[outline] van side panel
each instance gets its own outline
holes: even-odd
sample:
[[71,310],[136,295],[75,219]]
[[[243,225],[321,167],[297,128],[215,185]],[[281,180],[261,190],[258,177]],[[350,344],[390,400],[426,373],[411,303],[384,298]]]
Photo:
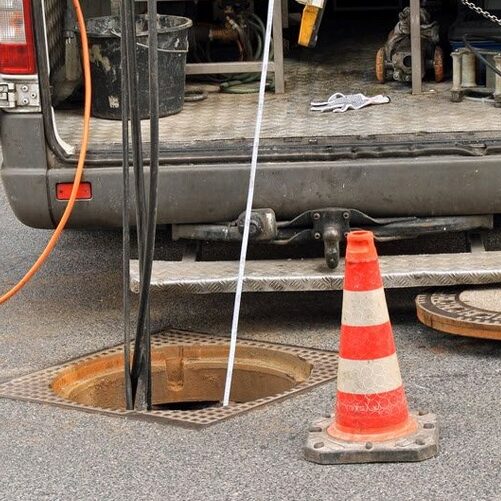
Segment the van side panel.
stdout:
[[53,228],[47,186],[47,157],[42,114],[11,114],[0,111],[0,139],[2,147],[3,161],[1,176],[10,205],[17,218],[26,225],[38,228]]

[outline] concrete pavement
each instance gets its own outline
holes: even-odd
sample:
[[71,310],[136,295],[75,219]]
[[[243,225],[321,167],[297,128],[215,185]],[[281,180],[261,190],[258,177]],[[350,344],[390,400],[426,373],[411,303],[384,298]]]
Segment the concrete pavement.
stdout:
[[[436,500],[446,499],[501,500],[501,371],[500,366],[501,344],[442,335],[417,324],[412,309],[412,291],[393,291],[390,296],[400,363],[411,406],[430,409],[440,416],[440,456],[418,464],[349,465],[329,468],[308,463],[301,458],[301,449],[309,423],[331,408],[333,384],[323,386],[293,399],[264,408],[201,431],[192,431],[170,426],[82,413],[34,404],[0,400],[0,500],[70,499],[129,500],[151,499],[204,500],[354,500],[377,499]],[[121,342],[120,234],[111,232],[72,232],[66,233],[53,256],[24,292],[0,309],[0,380],[9,379]],[[242,312],[242,336],[333,349],[337,348],[340,295],[333,294],[246,295]],[[229,330],[232,300],[231,296],[168,298],[156,293],[153,299],[153,326],[156,331],[168,326],[226,334]],[[26,228],[16,221],[0,188],[0,273],[2,290],[13,284],[36,258],[50,233]],[[159,254],[165,251],[165,242],[161,241]]]

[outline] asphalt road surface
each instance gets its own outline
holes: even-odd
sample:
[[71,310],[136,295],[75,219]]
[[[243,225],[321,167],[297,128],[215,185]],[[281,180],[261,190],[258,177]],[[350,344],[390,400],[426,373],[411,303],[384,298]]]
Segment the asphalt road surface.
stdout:
[[[297,397],[245,414],[201,431],[60,409],[45,405],[0,400],[0,499],[158,500],[366,500],[370,499],[419,500],[501,500],[501,344],[440,334],[419,325],[414,318],[411,291],[391,292],[390,301],[401,368],[411,407],[428,409],[438,414],[440,422],[440,456],[422,463],[327,466],[312,465],[302,459],[301,451],[309,424],[330,409],[334,385],[330,383]],[[0,308],[0,380],[4,381],[121,342],[121,281],[120,264],[121,236],[116,232],[67,232],[49,262],[22,293]],[[244,298],[241,335],[249,338],[333,349],[337,348],[340,294],[318,294],[248,295]],[[231,296],[168,298],[156,293],[153,298],[153,329],[158,330],[169,326],[227,335],[230,328]],[[2,290],[14,284],[39,254],[50,233],[26,228],[16,221],[0,187],[0,273]]]

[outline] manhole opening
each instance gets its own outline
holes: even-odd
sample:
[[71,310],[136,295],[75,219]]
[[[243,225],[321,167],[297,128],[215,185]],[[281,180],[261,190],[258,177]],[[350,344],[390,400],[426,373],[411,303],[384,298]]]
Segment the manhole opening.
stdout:
[[[218,406],[223,396],[226,373],[228,350],[227,346],[194,344],[190,345],[167,346],[152,349],[152,403],[155,410],[193,411]],[[241,403],[250,402],[289,391],[308,380],[314,366],[299,356],[276,349],[250,346],[240,346],[237,350],[231,396],[232,402]],[[51,389],[57,395],[77,404],[104,409],[124,410],[123,353],[117,353],[98,356],[82,361],[78,361],[63,370],[51,383]]]
[[240,339],[237,353],[234,382],[230,406],[224,408],[220,404],[223,395],[228,351],[228,339],[224,337],[175,329],[152,335],[153,357],[153,407],[151,411],[124,411],[123,362],[123,345],[118,346],[82,357],[72,362],[49,368],[0,384],[0,397],[50,404],[66,408],[81,409],[105,414],[170,423],[183,426],[204,427],[273,402],[290,397],[336,378],[338,358],[336,352],[252,340]]
[[153,410],[168,411],[192,411],[208,409],[214,407],[220,406],[220,401],[201,401],[199,402],[180,402],[159,404],[153,405]]

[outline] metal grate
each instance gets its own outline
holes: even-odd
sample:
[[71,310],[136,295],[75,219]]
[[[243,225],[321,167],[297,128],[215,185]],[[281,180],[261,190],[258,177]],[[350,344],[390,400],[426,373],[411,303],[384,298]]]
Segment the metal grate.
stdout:
[[[141,412],[93,407],[79,404],[56,395],[51,388],[52,381],[66,369],[77,363],[86,362],[106,356],[122,353],[123,345],[118,346],[70,361],[66,363],[30,374],[0,385],[0,397],[41,403],[117,416],[125,416],[195,427],[204,427],[239,414],[294,395],[334,379],[337,374],[338,357],[336,352],[241,339],[238,346],[274,349],[300,357],[313,366],[309,379],[289,390],[275,395],[244,403],[234,403],[227,407],[213,407],[190,410],[156,410]],[[152,336],[152,349],[180,345],[228,345],[229,338],[177,330],[169,330]]]

